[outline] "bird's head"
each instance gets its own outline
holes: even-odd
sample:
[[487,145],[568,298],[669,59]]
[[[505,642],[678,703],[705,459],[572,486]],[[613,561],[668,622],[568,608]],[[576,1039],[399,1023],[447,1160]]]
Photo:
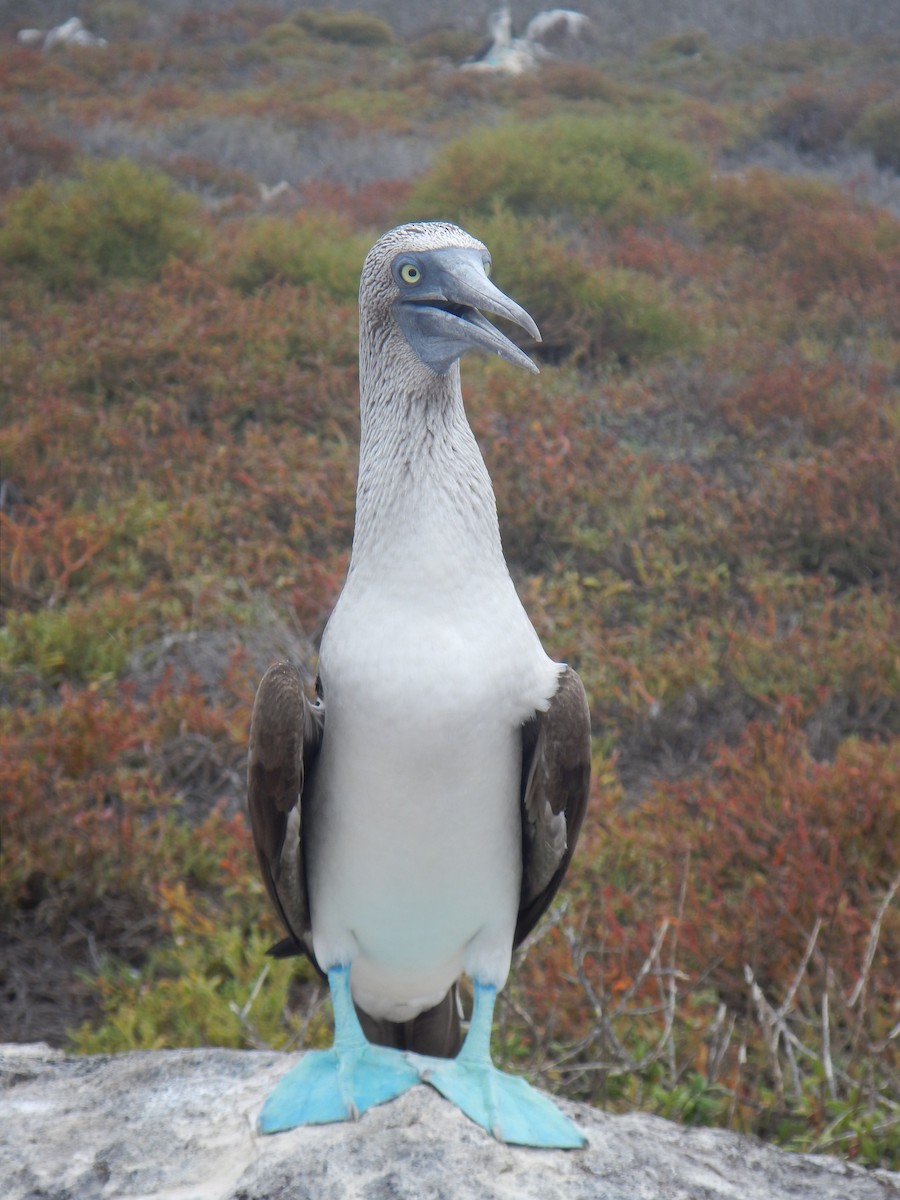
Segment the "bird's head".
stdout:
[[509,362],[538,372],[531,359],[482,315],[481,309],[504,318],[523,328],[535,341],[540,341],[539,329],[527,312],[504,294],[489,279],[491,260],[487,247],[461,229],[449,223],[417,223],[398,227],[385,233],[371,249],[364,264],[360,288],[360,313],[363,336],[377,329],[380,337],[397,332],[416,358],[437,374],[444,374],[470,349],[497,355]]

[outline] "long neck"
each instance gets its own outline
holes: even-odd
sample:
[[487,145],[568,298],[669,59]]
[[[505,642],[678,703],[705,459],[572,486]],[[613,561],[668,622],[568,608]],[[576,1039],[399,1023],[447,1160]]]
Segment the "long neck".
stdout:
[[[361,449],[351,571],[387,571],[421,580],[424,572],[437,585],[448,585],[474,575],[507,575],[501,546],[494,495],[488,473],[463,408],[458,363],[442,376],[430,371],[409,354],[390,355],[383,344],[375,354],[363,329],[361,339],[360,372],[361,406]],[[393,370],[385,372],[384,362],[393,362]]]

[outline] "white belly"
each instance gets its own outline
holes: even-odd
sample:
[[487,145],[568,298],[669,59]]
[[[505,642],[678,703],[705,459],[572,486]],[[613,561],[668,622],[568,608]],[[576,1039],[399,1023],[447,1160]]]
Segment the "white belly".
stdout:
[[440,729],[428,730],[415,721],[406,739],[396,730],[369,756],[339,755],[327,731],[316,781],[316,799],[307,850],[315,953],[322,967],[352,961],[351,982],[355,999],[373,1015],[405,1019],[438,1002],[463,970],[501,987],[507,974],[518,901],[521,864],[518,788],[519,761],[512,730],[500,739],[478,729],[465,745],[447,746]]
[[[304,832],[315,954],[322,968],[350,962],[353,998],[370,1014],[403,1021],[439,1002],[462,972],[501,988],[508,973],[519,895],[521,871],[520,786],[522,720],[554,692],[558,668],[543,653],[529,625],[520,649],[521,677],[508,668],[494,670],[460,624],[445,621],[411,630],[400,640],[382,628],[375,641],[342,626],[341,648],[356,651],[345,658],[322,652],[326,721],[319,763],[304,799]],[[379,648],[394,646],[386,658]]]

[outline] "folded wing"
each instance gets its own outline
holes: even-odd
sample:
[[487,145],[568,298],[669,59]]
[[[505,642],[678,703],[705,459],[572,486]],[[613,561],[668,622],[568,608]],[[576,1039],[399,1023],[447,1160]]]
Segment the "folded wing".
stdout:
[[252,714],[248,763],[248,804],[252,831],[264,884],[289,936],[270,951],[278,957],[304,953],[313,961],[310,914],[302,844],[302,797],[304,784],[319,752],[324,726],[324,703],[309,700],[300,670],[288,662],[279,662],[270,667],[259,685]]
[[534,927],[551,902],[565,874],[579,834],[590,790],[591,746],[590,716],[585,691],[577,672],[566,666],[561,675],[558,688],[547,710],[536,714],[523,728],[522,805],[522,841],[523,867],[518,919],[515,934],[515,945],[519,944]]

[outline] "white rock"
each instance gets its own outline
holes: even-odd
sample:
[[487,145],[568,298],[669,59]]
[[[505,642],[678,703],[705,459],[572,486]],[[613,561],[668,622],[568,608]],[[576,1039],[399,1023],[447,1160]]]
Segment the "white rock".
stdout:
[[107,46],[107,40],[91,33],[78,17],[72,17],[47,32],[43,46],[45,52],[60,44],[71,45],[81,47],[94,47],[103,48]]
[[263,182],[258,182],[258,187],[261,199],[264,204],[268,204],[277,200],[283,196],[290,195],[294,190],[286,180],[282,180],[271,187]]
[[501,1146],[425,1085],[369,1112],[357,1123],[306,1128],[263,1138],[254,1133],[255,1116],[270,1087],[295,1059],[281,1054],[213,1049],[135,1052],[114,1056],[68,1057],[45,1046],[0,1045],[0,1190],[5,1200],[330,1200],[891,1200],[900,1197],[900,1174],[866,1171],[834,1159],[791,1154],[727,1132],[683,1128],[647,1115],[611,1116],[583,1105],[563,1104],[590,1139],[583,1151],[542,1151]]
[[524,36],[531,41],[553,41],[571,37],[576,38],[585,32],[591,25],[590,19],[584,14],[578,11],[563,9],[553,9],[539,12],[529,22]]

